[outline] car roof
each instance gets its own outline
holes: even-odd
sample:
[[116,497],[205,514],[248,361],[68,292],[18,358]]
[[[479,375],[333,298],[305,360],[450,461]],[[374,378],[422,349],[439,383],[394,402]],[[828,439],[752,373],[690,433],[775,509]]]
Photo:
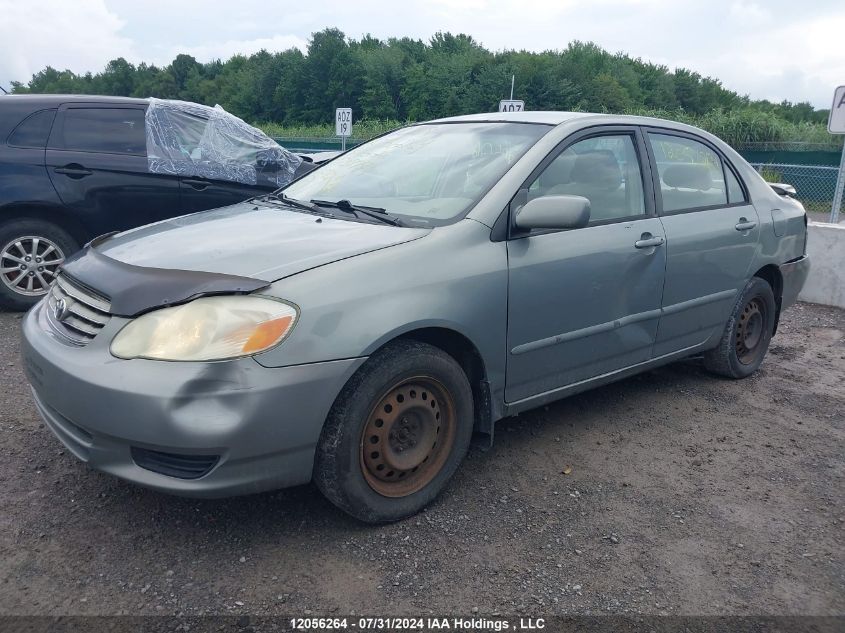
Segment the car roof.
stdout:
[[145,105],[148,103],[147,99],[126,97],[97,95],[67,94],[35,94],[26,93],[22,94],[3,95],[0,99],[0,104],[7,103],[13,103],[19,105],[25,104],[34,106],[39,105],[52,105],[56,106],[65,103],[121,103],[135,105]]
[[442,118],[425,123],[494,122],[511,122],[556,125],[574,121],[579,121],[583,123],[610,125],[638,125],[668,128],[712,136],[699,128],[676,121],[652,117],[636,115],[557,111],[524,111],[522,112],[502,112],[480,113]]
[[433,120],[428,123],[459,122],[508,122],[535,123],[556,125],[574,118],[589,116],[605,116],[581,112],[549,111],[522,111],[520,112],[502,112],[480,113],[449,117]]

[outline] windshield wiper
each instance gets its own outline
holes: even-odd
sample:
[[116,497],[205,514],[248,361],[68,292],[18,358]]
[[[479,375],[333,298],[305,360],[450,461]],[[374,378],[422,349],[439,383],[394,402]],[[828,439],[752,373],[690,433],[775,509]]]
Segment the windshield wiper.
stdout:
[[322,216],[323,217],[332,217],[331,214],[325,213],[315,205],[304,201],[288,197],[283,194],[280,196],[274,193],[270,193],[255,197],[250,200],[270,200],[277,201],[289,206],[307,211],[313,214]]
[[385,209],[358,205],[353,205],[349,200],[341,199],[336,202],[320,200],[310,200],[313,205],[336,208],[340,210],[348,213],[365,215],[369,217],[394,226],[404,226],[403,222],[397,218],[389,214]]

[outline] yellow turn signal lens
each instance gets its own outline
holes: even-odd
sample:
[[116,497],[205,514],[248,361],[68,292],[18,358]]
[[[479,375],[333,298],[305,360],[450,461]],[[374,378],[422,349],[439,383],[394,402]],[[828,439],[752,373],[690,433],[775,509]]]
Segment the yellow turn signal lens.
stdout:
[[285,336],[293,323],[293,316],[284,316],[279,318],[264,322],[257,326],[249,338],[243,346],[242,351],[245,354],[255,353],[266,349],[274,344]]

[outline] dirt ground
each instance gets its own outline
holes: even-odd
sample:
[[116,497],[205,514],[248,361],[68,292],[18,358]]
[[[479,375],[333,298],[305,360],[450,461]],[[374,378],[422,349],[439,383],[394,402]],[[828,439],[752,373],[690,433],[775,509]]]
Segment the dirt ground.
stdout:
[[312,486],[230,500],[198,502],[151,492],[94,472],[65,451],[38,418],[19,363],[19,314],[0,315],[0,614],[158,614],[415,615],[459,613],[498,614],[845,614],[845,506],[845,312],[801,303],[787,312],[760,373],[737,383],[708,375],[697,360],[685,361],[566,400],[499,424],[494,448],[487,453],[473,451],[443,496],[419,516],[384,527],[363,526],[334,509]]

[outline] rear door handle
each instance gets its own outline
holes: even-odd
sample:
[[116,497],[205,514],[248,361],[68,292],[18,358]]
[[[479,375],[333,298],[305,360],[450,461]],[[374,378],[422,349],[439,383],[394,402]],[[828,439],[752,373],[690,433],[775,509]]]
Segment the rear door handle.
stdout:
[[640,249],[645,249],[655,247],[662,245],[665,241],[664,237],[658,236],[650,236],[652,235],[647,233],[642,235],[640,240],[636,241],[634,244],[635,248]]
[[91,170],[85,168],[81,165],[77,164],[69,164],[62,167],[55,168],[55,173],[66,175],[69,177],[79,179],[92,174]]
[[752,229],[756,227],[757,222],[746,220],[748,219],[743,216],[735,226],[736,231],[747,231]]
[[203,180],[193,179],[183,179],[182,182],[188,185],[197,190],[202,190],[208,187],[211,183],[207,181]]

